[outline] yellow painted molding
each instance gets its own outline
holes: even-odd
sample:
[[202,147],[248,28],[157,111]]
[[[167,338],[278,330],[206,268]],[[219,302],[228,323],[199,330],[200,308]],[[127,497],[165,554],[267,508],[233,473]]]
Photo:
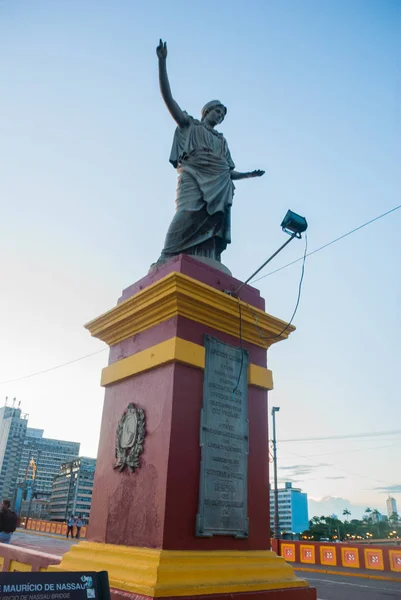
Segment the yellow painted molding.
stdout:
[[85,325],[92,335],[112,346],[138,333],[161,323],[175,316],[181,316],[238,338],[240,337],[240,320],[243,340],[265,348],[278,341],[286,339],[295,328],[291,325],[287,327],[285,322],[213,288],[181,273],[173,272],[119,304],[112,309]]
[[9,566],[9,571],[12,572],[28,572],[32,571],[32,565],[18,561],[19,560],[11,560]]
[[111,587],[128,592],[140,594],[155,598],[156,597],[218,594],[304,587],[308,587],[308,582],[295,576],[293,568],[283,559],[270,550],[261,551],[172,551],[86,542],[81,542],[71,548],[63,557],[60,564],[50,566],[49,571],[94,571],[107,570]]
[[[205,348],[199,345],[177,337],[174,337],[147,349],[115,362],[104,368],[102,372],[101,383],[102,386],[107,386],[127,378],[152,369],[175,361],[201,369],[205,369]],[[254,364],[250,364],[248,372],[248,383],[261,388],[270,390],[273,389],[272,371]]]
[[205,351],[203,347],[197,344],[192,343],[177,337],[173,337],[154,346],[113,363],[102,370],[101,385],[106,386],[126,378],[165,364],[175,361],[191,365],[203,369],[205,365]]
[[248,384],[265,389],[269,390],[273,390],[273,380],[272,371],[266,368],[253,364],[249,364],[248,373]]

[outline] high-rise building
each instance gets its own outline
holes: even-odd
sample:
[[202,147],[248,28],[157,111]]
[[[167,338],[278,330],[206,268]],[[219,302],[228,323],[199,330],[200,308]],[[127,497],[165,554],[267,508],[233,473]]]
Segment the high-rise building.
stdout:
[[29,499],[31,493],[37,498],[46,499],[50,499],[54,477],[59,473],[61,464],[68,462],[78,457],[79,454],[80,444],[75,442],[44,438],[42,429],[27,428],[18,473],[18,486],[24,488],[24,496]]
[[80,515],[84,522],[88,523],[92,497],[93,482],[96,464],[96,458],[81,457],[77,459],[61,465],[60,471],[54,480],[53,485],[49,511],[51,520],[58,521],[65,521],[70,514],[75,516]]
[[27,426],[27,415],[22,415],[20,408],[5,406],[0,408],[0,499],[8,498],[12,501],[14,497],[16,489],[18,470],[23,449],[23,444],[25,437]]
[[393,514],[397,514],[397,509],[396,500],[393,498],[389,496],[386,501],[387,510],[388,518],[390,518]]
[[[292,483],[286,482],[284,488],[278,489],[278,501],[279,527],[280,533],[301,533],[309,528],[307,494],[302,492],[301,489],[292,487]],[[271,527],[273,530],[274,518],[274,508],[275,506],[274,491],[271,487],[270,492],[270,519]]]

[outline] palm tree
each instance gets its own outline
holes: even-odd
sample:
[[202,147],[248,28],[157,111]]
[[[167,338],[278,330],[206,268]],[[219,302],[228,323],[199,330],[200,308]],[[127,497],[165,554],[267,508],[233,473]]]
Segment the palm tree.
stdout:
[[366,522],[371,524],[372,520],[370,516],[370,513],[372,513],[372,509],[369,507],[368,506],[365,510],[366,518]]
[[379,509],[375,509],[371,512],[374,517],[375,522],[376,526],[376,531],[377,537],[380,537],[380,521],[379,516],[380,518],[381,514],[378,510]]
[[351,515],[351,513],[348,509],[344,509],[342,514],[346,517]]
[[[351,513],[348,509],[344,509],[342,514],[346,517],[351,515]],[[348,523],[347,518],[344,521],[344,537],[345,539],[346,529],[346,523]]]

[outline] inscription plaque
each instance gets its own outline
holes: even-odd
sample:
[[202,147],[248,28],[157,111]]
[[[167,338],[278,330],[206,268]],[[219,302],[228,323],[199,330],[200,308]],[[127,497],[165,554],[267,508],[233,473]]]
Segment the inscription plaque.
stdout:
[[196,526],[196,536],[209,537],[215,535],[224,535],[242,538],[248,537],[247,489],[248,429],[248,354],[246,350],[223,343],[209,336],[205,336],[206,362],[204,376],[203,407],[201,413],[200,445],[202,450],[201,463],[199,505]]

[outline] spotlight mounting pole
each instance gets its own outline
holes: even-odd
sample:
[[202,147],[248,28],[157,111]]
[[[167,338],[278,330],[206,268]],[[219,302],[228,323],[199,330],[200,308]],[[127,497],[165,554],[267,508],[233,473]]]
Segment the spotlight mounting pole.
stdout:
[[306,219],[290,210],[288,210],[281,224],[282,231],[291,236],[280,248],[263,263],[248,279],[232,292],[226,292],[233,296],[237,296],[240,290],[252,279],[280,252],[295,238],[301,239],[301,234],[307,230],[308,225]]
[[296,237],[298,237],[296,233],[294,232],[288,240],[272,255],[244,282],[235,290],[234,289],[233,295],[237,295],[242,288],[249,283],[249,281],[253,279],[264,267]]

